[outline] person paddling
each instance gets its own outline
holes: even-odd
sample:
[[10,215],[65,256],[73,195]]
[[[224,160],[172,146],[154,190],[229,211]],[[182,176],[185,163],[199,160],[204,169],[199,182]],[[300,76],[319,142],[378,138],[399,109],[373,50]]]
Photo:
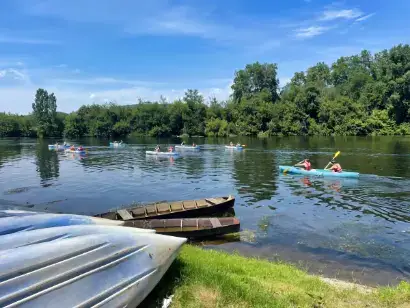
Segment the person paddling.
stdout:
[[160,147],[158,144],[155,148],[155,152],[159,152],[160,151]]
[[307,158],[302,161],[296,164],[295,163],[295,167],[303,167],[306,171],[310,171],[311,169],[311,164],[309,159]]
[[341,165],[334,160],[331,161],[331,166],[325,169],[326,170],[332,170],[334,172],[338,172],[338,173],[342,172],[342,169]]

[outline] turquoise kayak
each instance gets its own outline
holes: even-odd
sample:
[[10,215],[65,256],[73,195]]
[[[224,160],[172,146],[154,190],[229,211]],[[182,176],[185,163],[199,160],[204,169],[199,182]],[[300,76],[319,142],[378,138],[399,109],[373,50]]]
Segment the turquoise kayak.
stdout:
[[282,174],[286,169],[288,174],[298,174],[316,176],[342,177],[351,178],[357,178],[359,177],[359,173],[355,172],[341,171],[343,172],[334,172],[329,170],[319,169],[313,169],[309,171],[304,170],[304,169],[291,166],[279,166],[279,169]]

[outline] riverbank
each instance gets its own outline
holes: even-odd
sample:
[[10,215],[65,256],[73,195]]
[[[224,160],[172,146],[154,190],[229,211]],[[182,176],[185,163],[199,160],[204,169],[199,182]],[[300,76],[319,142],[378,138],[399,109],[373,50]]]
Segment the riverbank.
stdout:
[[145,307],[161,307],[161,302],[154,303],[156,297],[161,299],[173,295],[170,307],[174,308],[187,307],[229,307],[233,308],[260,307],[374,307],[410,307],[410,284],[403,282],[396,287],[372,288],[311,275],[291,265],[285,263],[254,259],[212,250],[206,250],[186,244],[178,258],[164,278],[147,300]]

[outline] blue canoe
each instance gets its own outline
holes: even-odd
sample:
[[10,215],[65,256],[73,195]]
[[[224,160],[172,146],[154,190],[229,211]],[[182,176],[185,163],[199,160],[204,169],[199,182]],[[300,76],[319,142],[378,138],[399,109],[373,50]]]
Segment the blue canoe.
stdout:
[[0,292],[0,307],[137,307],[160,280],[175,258],[186,239],[155,234],[153,231],[112,225],[112,221],[76,215],[47,214],[21,211],[4,211],[0,212],[0,269],[2,277]]
[[359,173],[355,172],[341,171],[343,172],[334,172],[329,170],[319,169],[313,169],[309,171],[304,170],[304,169],[291,166],[279,166],[279,169],[282,174],[286,169],[288,174],[299,174],[313,176],[335,177],[357,178],[359,177]]
[[82,150],[82,151],[76,149],[76,150],[67,149],[66,148],[65,153],[80,154],[86,154],[86,150]]

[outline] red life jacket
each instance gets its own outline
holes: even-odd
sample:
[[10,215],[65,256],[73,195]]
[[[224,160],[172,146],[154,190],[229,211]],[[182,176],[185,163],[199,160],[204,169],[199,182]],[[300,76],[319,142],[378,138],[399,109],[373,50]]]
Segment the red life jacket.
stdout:
[[333,172],[342,172],[342,168],[341,168],[340,164],[336,164],[332,166],[331,169]]
[[311,169],[311,163],[308,161],[304,161],[303,166],[304,164],[305,170],[310,171]]

